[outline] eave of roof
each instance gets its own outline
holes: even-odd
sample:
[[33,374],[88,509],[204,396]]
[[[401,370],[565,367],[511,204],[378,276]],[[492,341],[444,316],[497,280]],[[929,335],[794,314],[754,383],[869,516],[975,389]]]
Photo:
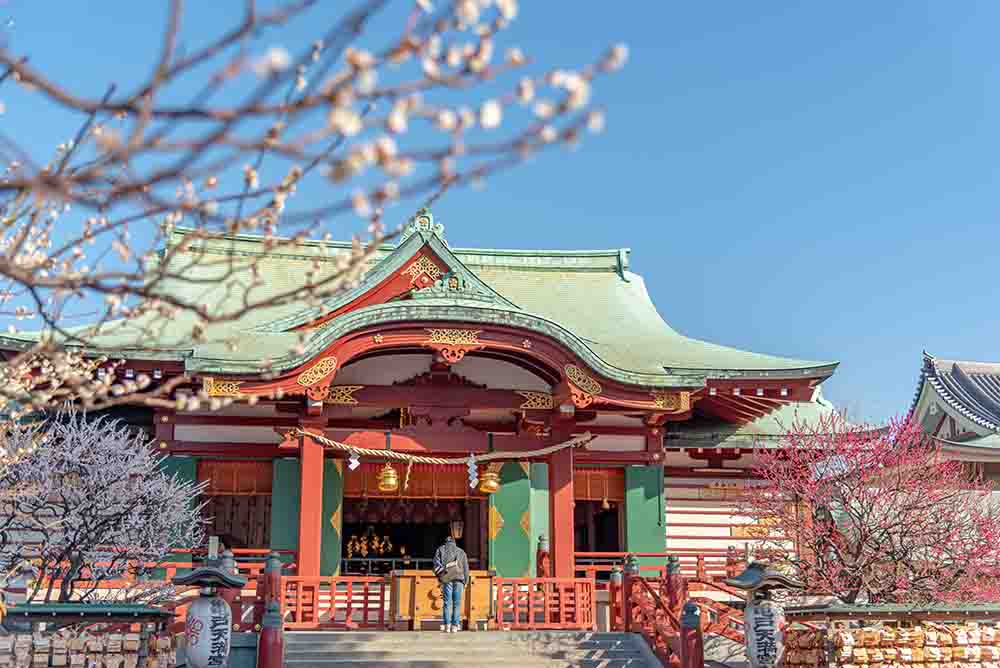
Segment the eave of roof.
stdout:
[[960,414],[979,426],[995,431],[1000,432],[1000,363],[990,363],[952,360],[937,358],[925,351],[923,355],[923,362],[920,378],[910,410],[910,415],[915,410],[925,384],[930,386],[943,402]]

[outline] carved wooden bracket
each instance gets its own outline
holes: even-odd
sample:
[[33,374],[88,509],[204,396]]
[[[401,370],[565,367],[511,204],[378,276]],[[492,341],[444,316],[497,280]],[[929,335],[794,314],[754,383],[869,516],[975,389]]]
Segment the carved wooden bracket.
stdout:
[[436,351],[440,354],[445,363],[454,364],[462,360],[467,352],[484,348],[485,346],[479,339],[480,330],[436,328],[428,328],[427,330],[430,334],[429,338],[423,342],[423,345]]

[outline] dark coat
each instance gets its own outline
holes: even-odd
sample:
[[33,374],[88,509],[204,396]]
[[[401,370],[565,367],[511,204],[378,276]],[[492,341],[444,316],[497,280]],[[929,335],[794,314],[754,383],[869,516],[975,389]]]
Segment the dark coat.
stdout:
[[445,564],[457,559],[463,575],[463,582],[468,586],[470,579],[470,573],[467,555],[464,550],[457,546],[453,538],[448,537],[445,542],[436,551],[433,562],[434,571],[437,572],[443,568]]

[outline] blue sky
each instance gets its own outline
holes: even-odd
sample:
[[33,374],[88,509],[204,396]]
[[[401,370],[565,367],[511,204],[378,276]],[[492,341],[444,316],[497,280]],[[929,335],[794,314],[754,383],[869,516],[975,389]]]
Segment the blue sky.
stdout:
[[[517,44],[546,66],[571,66],[590,61],[607,45],[621,40],[631,47],[627,69],[599,83],[594,95],[608,108],[608,128],[577,151],[551,154],[488,182],[484,189],[451,192],[434,208],[453,246],[576,248],[632,247],[632,269],[642,275],[667,322],[688,335],[756,351],[843,363],[825,387],[826,396],[858,417],[882,418],[906,410],[915,387],[923,348],[942,357],[999,360],[1000,311],[996,289],[1000,188],[1000,73],[997,43],[1000,5],[986,0],[949,3],[900,0],[893,2],[656,2],[586,3],[522,1],[521,14],[501,45]],[[15,20],[5,34],[13,49],[78,91],[98,96],[109,80],[129,88],[149,71],[164,11],[160,2],[6,0],[0,4],[0,18]],[[41,157],[75,130],[63,115],[3,89],[0,98],[8,107],[0,126]],[[236,19],[241,2],[219,1],[192,4],[184,35],[193,44]],[[298,24],[278,39],[290,42],[315,34],[315,26]],[[313,17],[334,16],[343,3],[323,2]]]

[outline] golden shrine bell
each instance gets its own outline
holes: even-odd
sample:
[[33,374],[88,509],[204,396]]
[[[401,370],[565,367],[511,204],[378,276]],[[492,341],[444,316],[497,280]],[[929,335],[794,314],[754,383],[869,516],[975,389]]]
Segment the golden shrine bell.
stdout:
[[393,492],[399,489],[399,478],[395,469],[387,462],[379,472],[378,477],[378,489],[382,492]]
[[500,477],[498,473],[491,468],[489,468],[481,474],[479,486],[478,488],[481,493],[490,494],[496,493],[500,487]]

